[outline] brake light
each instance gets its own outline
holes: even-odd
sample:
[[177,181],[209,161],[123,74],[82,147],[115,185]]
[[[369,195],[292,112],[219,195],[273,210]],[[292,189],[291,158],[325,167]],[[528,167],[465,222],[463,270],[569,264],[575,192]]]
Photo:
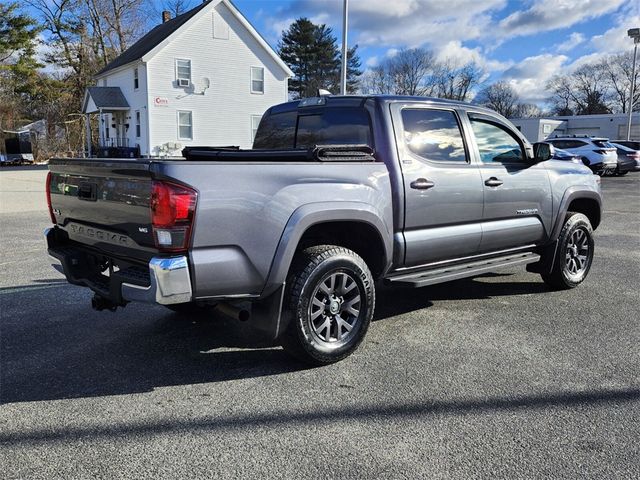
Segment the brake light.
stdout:
[[48,209],[52,223],[55,225],[57,221],[53,211],[51,199],[51,189],[52,173],[53,172],[49,171],[46,178],[46,196]]
[[162,251],[173,252],[186,250],[189,245],[197,199],[197,192],[191,188],[167,182],[153,181],[150,205],[152,229],[157,248]]

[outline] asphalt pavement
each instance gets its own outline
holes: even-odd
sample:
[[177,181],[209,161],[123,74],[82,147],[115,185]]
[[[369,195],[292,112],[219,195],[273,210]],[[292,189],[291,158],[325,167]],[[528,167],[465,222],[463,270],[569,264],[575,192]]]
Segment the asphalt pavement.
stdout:
[[49,225],[44,195],[45,170],[30,167],[0,169],[0,479],[102,478],[492,478],[640,478],[640,174],[602,179],[606,205],[602,224],[596,232],[596,254],[590,277],[577,290],[550,292],[537,275],[519,269],[415,290],[388,288],[378,291],[377,313],[362,348],[348,359],[332,366],[310,369],[290,359],[280,348],[264,344],[246,325],[215,314],[188,319],[163,308],[131,304],[116,313],[92,311],[88,290],[68,285],[50,265],[41,231]]

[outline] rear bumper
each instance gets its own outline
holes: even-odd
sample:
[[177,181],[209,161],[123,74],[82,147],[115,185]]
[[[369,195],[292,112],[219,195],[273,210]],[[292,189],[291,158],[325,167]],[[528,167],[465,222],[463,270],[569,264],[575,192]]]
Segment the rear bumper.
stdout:
[[123,305],[131,301],[165,305],[189,302],[192,298],[192,289],[187,256],[159,257],[151,257],[146,270],[144,266],[132,265],[114,272],[107,276],[97,267],[96,256],[79,248],[62,244],[57,239],[55,229],[50,228],[45,231],[49,254],[61,263],[58,270],[62,272],[70,283],[87,287],[99,295],[119,305]]

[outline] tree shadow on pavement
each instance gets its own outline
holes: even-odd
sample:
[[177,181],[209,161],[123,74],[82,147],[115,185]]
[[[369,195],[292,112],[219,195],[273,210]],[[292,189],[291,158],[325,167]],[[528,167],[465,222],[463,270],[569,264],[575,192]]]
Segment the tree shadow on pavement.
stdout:
[[305,428],[336,424],[343,426],[348,422],[361,421],[375,422],[399,419],[408,419],[415,421],[439,415],[463,415],[510,411],[537,411],[549,408],[569,408],[579,406],[591,407],[605,405],[615,405],[618,409],[622,404],[640,401],[640,389],[631,387],[617,389],[605,388],[574,392],[570,391],[550,392],[520,396],[513,396],[440,400],[425,400],[409,403],[389,405],[357,406],[334,408],[324,406],[316,411],[297,412],[281,411],[243,415],[219,415],[185,419],[106,426],[66,428],[57,430],[41,429],[17,433],[0,433],[0,445],[22,446],[27,445],[49,444],[58,442],[95,441],[125,438],[133,439],[178,432],[191,432],[208,433],[224,431],[235,431],[259,427],[264,428],[292,427]]
[[[216,382],[281,374],[310,368],[285,354],[279,346],[267,341],[251,328],[250,322],[242,323],[210,310],[207,314],[186,317],[163,308],[132,304],[116,313],[92,311],[89,305],[90,292],[59,284],[56,278],[37,285],[18,287],[0,293],[3,304],[0,344],[0,366],[2,373],[0,388],[0,404],[147,392],[159,387]],[[376,320],[429,307],[434,300],[480,298],[546,291],[544,284],[502,282],[490,283],[473,280],[465,280],[419,289],[381,288]]]

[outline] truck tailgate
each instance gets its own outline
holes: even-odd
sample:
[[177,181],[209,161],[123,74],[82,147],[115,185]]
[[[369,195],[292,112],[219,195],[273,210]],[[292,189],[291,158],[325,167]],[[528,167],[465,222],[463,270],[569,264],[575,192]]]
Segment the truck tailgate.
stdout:
[[51,197],[51,206],[57,225],[67,233],[70,240],[90,246],[107,253],[132,259],[147,260],[157,251],[154,242],[151,225],[150,204],[152,185],[150,162],[144,160],[86,159],[51,159],[49,167],[50,171],[49,186]]

